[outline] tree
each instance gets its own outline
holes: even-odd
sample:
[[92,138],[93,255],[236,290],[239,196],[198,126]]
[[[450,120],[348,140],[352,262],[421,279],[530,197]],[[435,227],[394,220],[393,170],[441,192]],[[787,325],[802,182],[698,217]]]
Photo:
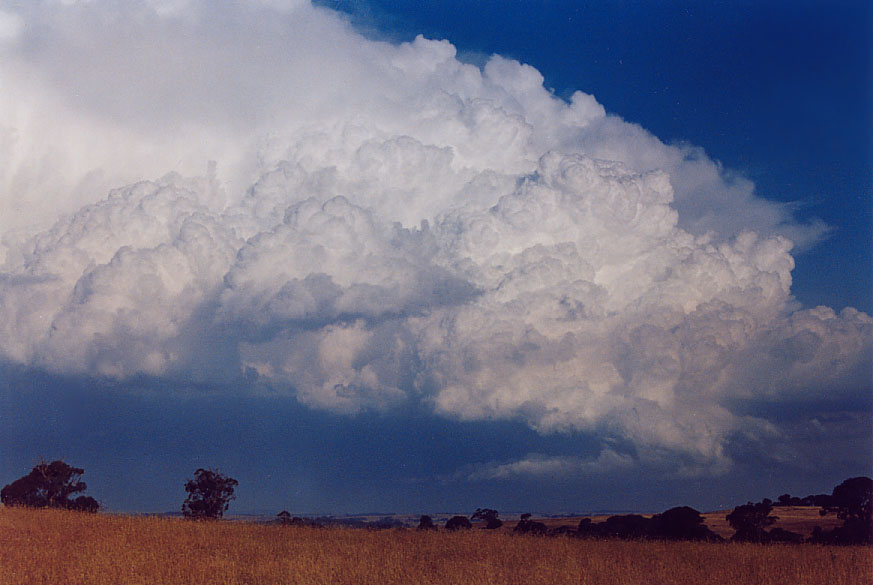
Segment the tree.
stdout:
[[591,518],[586,517],[581,519],[576,530],[577,536],[584,537],[590,537],[599,536],[599,531],[598,524],[593,523]]
[[767,542],[781,542],[785,543],[798,544],[804,541],[803,535],[798,533],[786,530],[780,527],[776,527],[767,532]]
[[469,529],[473,527],[470,521],[467,517],[458,515],[459,516],[454,516],[447,521],[445,528],[448,531],[456,531],[462,529]]
[[95,513],[99,510],[100,504],[93,498],[89,496],[79,496],[74,500],[70,501],[69,506],[70,509],[84,512]]
[[771,516],[772,508],[772,500],[765,499],[759,503],[748,502],[747,504],[735,507],[733,511],[725,517],[731,526],[736,531],[731,540],[750,542],[763,542],[768,540],[768,534],[765,529],[776,521],[779,517]]
[[291,523],[292,519],[291,515],[288,511],[283,509],[283,510],[279,512],[276,516],[277,516],[277,522],[283,525],[287,525]]
[[546,534],[548,530],[546,525],[544,523],[532,520],[532,516],[529,512],[521,515],[520,519],[513,531],[515,532],[526,534],[532,534],[541,535]]
[[615,538],[631,540],[642,539],[646,539],[650,537],[653,529],[653,523],[651,519],[638,514],[630,514],[626,515],[617,515],[611,516],[601,523],[594,525],[596,530],[600,531],[599,535],[608,538]]
[[854,477],[846,480],[834,488],[831,497],[820,511],[821,515],[836,513],[837,517],[843,520],[843,525],[827,533],[820,531],[814,536],[814,540],[844,544],[852,544],[873,543],[873,479],[866,477]]
[[418,530],[436,530],[437,526],[433,522],[432,516],[426,515],[422,515],[418,526]]
[[182,506],[182,511],[185,517],[193,519],[220,519],[229,506],[229,502],[235,498],[234,489],[238,484],[237,480],[222,474],[217,470],[199,468],[195,471],[194,479],[188,480],[185,485],[185,489],[188,495]]
[[41,462],[33,468],[29,474],[5,486],[0,492],[0,501],[8,506],[49,507],[95,512],[99,509],[99,504],[95,499],[88,496],[80,496],[71,501],[70,496],[84,491],[88,488],[81,478],[84,473],[84,469],[72,467],[59,459],[50,463]]
[[481,520],[486,523],[485,529],[496,529],[501,527],[503,523],[498,517],[498,511],[493,509],[486,509],[478,508],[471,517],[472,521]]
[[653,526],[652,534],[656,537],[671,540],[720,540],[720,537],[705,526],[703,517],[698,511],[687,506],[672,508],[652,518]]
[[833,490],[830,504],[823,509],[824,513],[836,512],[838,518],[845,521],[865,520],[869,523],[873,517],[873,479],[866,477],[856,477],[845,480]]

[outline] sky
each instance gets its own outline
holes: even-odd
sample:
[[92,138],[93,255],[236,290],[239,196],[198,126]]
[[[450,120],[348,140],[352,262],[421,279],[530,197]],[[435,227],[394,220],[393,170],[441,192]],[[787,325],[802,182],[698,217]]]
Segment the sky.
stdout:
[[231,512],[315,514],[471,512],[480,506],[515,512],[661,511],[678,504],[714,511],[765,497],[828,492],[848,476],[870,475],[873,462],[873,301],[870,9],[862,2],[664,3],[616,2],[472,2],[119,0],[0,2],[0,327],[0,485],[22,476],[41,459],[62,459],[84,469],[90,493],[112,512],[179,511],[186,481],[198,467],[216,468],[240,481]]

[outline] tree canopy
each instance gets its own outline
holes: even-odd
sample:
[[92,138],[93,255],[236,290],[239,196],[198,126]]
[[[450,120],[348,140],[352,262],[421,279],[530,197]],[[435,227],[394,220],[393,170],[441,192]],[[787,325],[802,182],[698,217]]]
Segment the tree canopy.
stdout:
[[445,529],[449,531],[455,531],[465,529],[470,529],[472,525],[469,519],[464,516],[456,515],[449,519],[446,524]]
[[733,511],[725,517],[731,526],[736,531],[732,539],[737,541],[762,542],[767,541],[767,533],[766,528],[777,521],[778,517],[771,515],[773,504],[768,498],[758,503],[749,502],[743,505],[735,507]]
[[32,469],[30,473],[7,485],[0,492],[0,501],[8,506],[47,507],[71,509],[90,512],[96,512],[99,508],[99,504],[93,497],[81,495],[72,500],[71,495],[83,492],[88,488],[81,478],[85,469],[73,467],[61,460],[57,460],[50,463],[41,462]]
[[501,527],[503,523],[498,517],[499,514],[497,510],[486,508],[478,508],[471,517],[472,521],[480,520],[486,523],[485,529],[496,529]]
[[843,526],[828,532],[819,530],[814,533],[813,540],[821,542],[827,542],[839,544],[873,544],[873,479],[864,476],[847,479],[833,489],[832,495],[827,505],[823,506],[820,513],[824,515],[834,513],[843,521]]
[[222,517],[224,512],[229,508],[229,502],[235,498],[235,488],[238,484],[237,480],[222,474],[216,470],[200,468],[195,471],[194,479],[188,480],[185,485],[185,489],[188,495],[182,506],[183,515],[188,518],[197,519],[217,519]]
[[544,523],[532,520],[532,516],[529,512],[521,515],[519,522],[515,525],[514,532],[541,535],[548,533],[548,528]]
[[638,540],[650,539],[661,540],[720,540],[720,537],[705,526],[703,516],[696,510],[686,506],[672,508],[649,518],[638,514],[618,515],[612,516],[599,523],[593,523],[588,517],[580,521],[576,534],[583,537],[612,538]]
[[864,520],[868,522],[873,518],[873,479],[866,477],[855,477],[846,480],[834,488],[830,505],[825,508],[826,512],[836,512],[837,517],[845,521]]

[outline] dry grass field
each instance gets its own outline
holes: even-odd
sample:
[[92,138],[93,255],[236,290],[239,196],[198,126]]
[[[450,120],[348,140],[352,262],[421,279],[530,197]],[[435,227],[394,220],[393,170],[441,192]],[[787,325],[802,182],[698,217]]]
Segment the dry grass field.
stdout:
[[[773,508],[772,515],[778,518],[776,522],[768,528],[779,528],[800,534],[805,537],[811,536],[814,527],[819,526],[825,530],[830,530],[843,524],[834,513],[823,517],[819,513],[820,507],[794,506],[780,506]],[[724,517],[731,512],[729,510],[718,512],[706,513],[702,515],[707,526],[722,537],[729,538],[734,532]]]
[[0,508],[0,585],[214,585],[247,584],[356,585],[421,584],[448,585],[507,584],[530,585],[586,584],[607,585],[632,584],[866,585],[873,582],[873,548],[849,547],[600,541],[559,538],[528,537],[475,530],[466,533],[418,532],[411,530],[376,531],[272,526],[235,522],[193,522],[169,518],[99,515],[61,511]]
[[[773,507],[772,515],[779,519],[770,528],[779,528],[798,533],[805,537],[810,537],[815,526],[819,526],[825,530],[830,530],[841,525],[842,521],[833,514],[823,517],[819,513],[820,507],[798,506]],[[728,539],[734,534],[734,530],[726,520],[726,516],[731,510],[701,513],[707,527],[723,538]],[[550,529],[562,526],[576,527],[583,517],[554,518],[540,519]],[[604,522],[610,515],[596,515],[590,517],[594,523]],[[507,522],[502,530],[511,532],[515,524],[514,522]],[[644,516],[650,517],[651,513]]]

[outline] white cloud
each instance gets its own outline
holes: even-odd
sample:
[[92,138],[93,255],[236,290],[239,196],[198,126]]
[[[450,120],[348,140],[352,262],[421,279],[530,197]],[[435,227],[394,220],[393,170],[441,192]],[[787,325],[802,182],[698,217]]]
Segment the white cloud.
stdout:
[[539,454],[531,454],[523,459],[507,463],[491,463],[480,466],[467,474],[467,479],[471,481],[508,480],[520,477],[527,477],[541,479],[553,479],[563,477],[579,475],[604,475],[633,468],[635,464],[634,459],[627,455],[619,454],[610,449],[604,449],[598,457],[589,459],[573,456],[547,456]]
[[0,11],[0,43],[15,41],[21,33],[24,26],[24,21],[20,16],[12,12]]
[[[244,374],[315,407],[350,413],[420,400],[441,414],[466,420],[521,419],[542,432],[573,431],[630,442],[639,461],[662,462],[666,451],[682,461],[686,472],[727,469],[731,437],[777,435],[780,429],[733,406],[744,399],[811,402],[832,391],[851,397],[868,390],[873,322],[855,310],[800,309],[791,296],[792,249],[821,237],[824,227],[794,222],[787,207],[759,198],[747,179],[731,176],[696,148],[665,145],[643,129],[606,113],[593,97],[577,92],[568,103],[546,91],[535,68],[496,56],[482,70],[458,61],[451,43],[420,38],[398,46],[365,40],[333,13],[303,3],[95,2],[63,7],[46,1],[27,8],[0,2],[0,13],[25,23],[1,45],[0,96],[0,208],[0,354],[5,359],[55,371],[126,379],[137,374],[219,380]],[[504,471],[551,467],[550,460],[537,460]]]

